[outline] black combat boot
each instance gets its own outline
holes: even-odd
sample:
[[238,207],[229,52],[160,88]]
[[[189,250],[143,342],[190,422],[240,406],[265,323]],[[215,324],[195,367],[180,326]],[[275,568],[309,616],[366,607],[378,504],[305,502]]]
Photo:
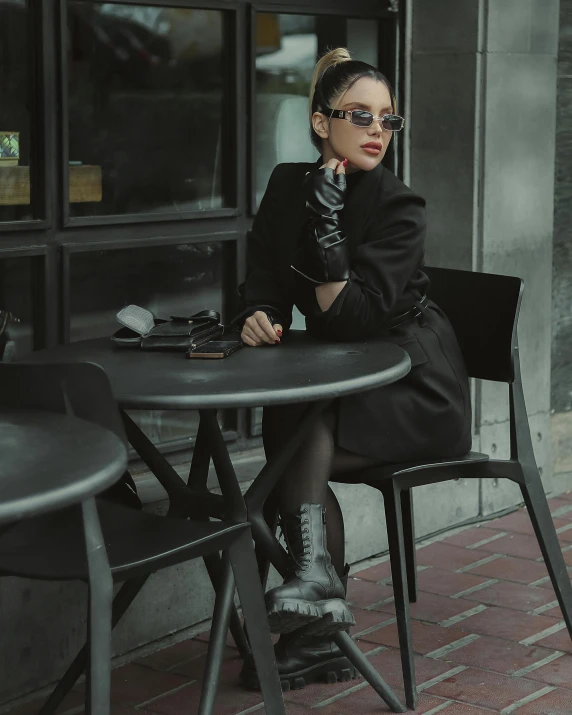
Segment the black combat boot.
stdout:
[[331,563],[326,543],[325,508],[318,504],[302,504],[297,511],[285,515],[283,522],[283,531],[287,544],[291,565],[291,571],[282,585],[273,589],[266,594],[266,606],[271,631],[275,633],[287,633],[298,629],[318,620],[322,625],[318,634],[331,633],[348,627],[356,623],[345,601],[345,591],[342,583]]
[[[275,657],[283,691],[303,688],[307,685],[317,682],[334,683],[347,681],[358,676],[358,672],[333,641],[327,638],[303,635],[307,627],[288,634],[283,634],[275,646]],[[250,656],[245,659],[241,673],[241,681],[244,687],[256,690],[260,689],[253,658]],[[349,568],[347,565],[341,580],[346,593]]]

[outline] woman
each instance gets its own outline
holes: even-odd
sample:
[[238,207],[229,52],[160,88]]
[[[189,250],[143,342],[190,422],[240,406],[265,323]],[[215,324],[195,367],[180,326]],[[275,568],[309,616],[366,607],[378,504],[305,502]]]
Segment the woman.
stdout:
[[[410,354],[412,369],[407,378],[387,387],[341,399],[316,423],[289,464],[279,487],[279,507],[292,569],[284,584],[267,592],[266,601],[272,631],[283,634],[275,650],[281,677],[295,687],[335,674],[350,666],[331,640],[331,633],[354,622],[345,600],[344,529],[341,510],[327,482],[334,474],[375,464],[459,456],[471,447],[471,414],[467,376],[453,330],[441,310],[425,296],[429,280],[423,272],[426,203],[380,164],[395,132],[401,128],[404,120],[396,115],[395,98],[386,78],[374,67],[352,59],[345,47],[326,53],[317,63],[310,95],[311,137],[322,158],[315,164],[281,164],[273,172],[247,244],[247,279],[240,289],[246,308],[241,338],[250,347],[279,349],[290,325],[293,303],[304,314],[308,332],[327,340],[362,340],[375,335],[401,345]],[[274,454],[299,418],[301,406],[265,408],[263,419],[263,438],[267,456]],[[255,685],[252,663],[243,668],[244,683]]]

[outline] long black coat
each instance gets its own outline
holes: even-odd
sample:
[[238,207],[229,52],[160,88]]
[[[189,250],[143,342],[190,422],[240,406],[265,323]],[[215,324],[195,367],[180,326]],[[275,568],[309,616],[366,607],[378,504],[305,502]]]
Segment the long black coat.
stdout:
[[304,240],[305,206],[302,185],[306,172],[315,168],[320,163],[279,164],[273,172],[248,239],[247,250],[247,279],[240,289],[246,307],[273,306],[280,315],[285,329],[290,325],[293,303],[305,315],[307,331],[328,340],[363,340],[376,334],[402,346],[410,354],[412,369],[408,376],[394,384],[339,400],[336,444],[350,451],[386,462],[397,462],[436,457],[456,456],[469,451],[471,443],[471,414],[468,378],[452,327],[442,311],[430,300],[424,314],[425,321],[412,320],[403,326],[388,330],[392,317],[410,309],[427,290],[429,281],[422,269],[426,221],[425,202],[382,166],[348,177],[351,188],[342,217],[343,227],[349,239],[352,271],[350,280],[328,310],[322,313],[315,296],[315,286],[291,269],[291,261],[299,240]]

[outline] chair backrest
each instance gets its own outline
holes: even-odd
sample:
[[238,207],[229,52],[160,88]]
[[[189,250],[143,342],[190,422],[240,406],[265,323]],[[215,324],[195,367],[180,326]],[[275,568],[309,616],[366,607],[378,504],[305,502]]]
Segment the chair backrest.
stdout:
[[117,404],[113,396],[107,375],[99,365],[85,362],[68,363],[0,363],[0,406],[26,409],[35,409],[74,415],[79,418],[95,423],[115,433],[127,445],[127,440]]
[[453,326],[462,352],[469,376],[482,379],[511,383],[514,379],[514,348],[516,344],[516,329],[523,288],[523,280],[516,277],[432,267],[423,268],[431,280],[428,295],[445,313]]

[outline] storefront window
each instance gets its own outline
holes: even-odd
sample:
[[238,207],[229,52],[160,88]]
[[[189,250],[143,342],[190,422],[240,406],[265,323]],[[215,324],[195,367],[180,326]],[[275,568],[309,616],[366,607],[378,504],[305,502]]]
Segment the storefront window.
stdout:
[[174,213],[217,209],[230,206],[228,135],[233,122],[228,109],[230,66],[228,52],[228,13],[215,10],[172,8],[143,5],[87,2],[72,0],[68,3],[68,68],[70,216]]
[[256,17],[256,96],[254,137],[256,156],[256,205],[260,205],[270,174],[276,165],[283,162],[314,161],[319,155],[310,142],[309,125],[308,97],[313,71],[318,55],[318,37],[315,16],[260,13]]
[[0,0],[0,222],[26,220],[34,218],[32,208],[30,185],[30,162],[30,72],[28,32],[29,12],[26,0]]
[[[223,260],[223,244],[218,243],[142,247],[71,254],[70,266],[70,338],[72,342],[95,337],[108,337],[121,327],[116,320],[116,314],[124,306],[134,304],[150,310],[156,318],[168,318],[172,315],[189,315],[204,309],[213,309],[222,312]],[[195,435],[198,422],[197,412],[151,410],[137,410],[129,412],[153,442],[162,444],[189,438]]]

